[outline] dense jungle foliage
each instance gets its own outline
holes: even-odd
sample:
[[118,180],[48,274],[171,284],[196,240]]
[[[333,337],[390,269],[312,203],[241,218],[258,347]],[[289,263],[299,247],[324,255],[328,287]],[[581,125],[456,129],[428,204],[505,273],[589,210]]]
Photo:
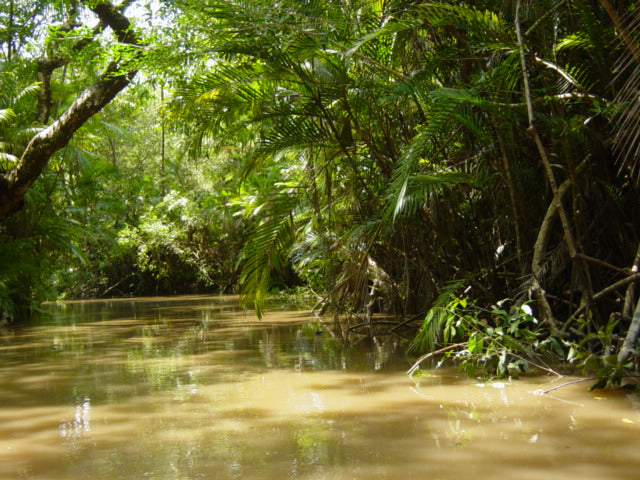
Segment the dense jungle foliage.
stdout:
[[[503,375],[567,361],[598,372],[605,381],[616,382],[636,364],[640,313],[636,286],[640,261],[638,94],[640,87],[639,10],[637,3],[614,0],[472,1],[380,0],[199,0],[103,2],[12,0],[0,6],[0,310],[6,322],[46,299],[205,292],[241,292],[259,314],[270,291],[297,288],[314,297],[316,311],[340,316],[345,327],[377,327],[377,312],[408,320],[394,331],[404,334],[419,326],[411,347],[418,353],[439,351],[473,373],[478,369]],[[87,96],[106,91],[95,111],[83,114]]]

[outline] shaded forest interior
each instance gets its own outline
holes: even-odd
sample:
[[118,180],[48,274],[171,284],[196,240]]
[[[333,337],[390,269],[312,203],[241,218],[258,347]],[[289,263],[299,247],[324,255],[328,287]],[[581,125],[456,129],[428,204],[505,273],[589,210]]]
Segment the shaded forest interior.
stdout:
[[0,6],[0,321],[11,322],[47,299],[212,292],[239,293],[260,314],[270,293],[284,290],[310,299],[317,310],[372,329],[374,312],[415,321],[411,347],[416,354],[441,350],[473,375],[477,370],[503,376],[565,362],[596,372],[607,383],[618,383],[637,363],[640,306],[636,285],[640,276],[639,159],[640,13],[637,2],[570,0],[522,1],[300,0],[204,0],[102,2],[11,0]]

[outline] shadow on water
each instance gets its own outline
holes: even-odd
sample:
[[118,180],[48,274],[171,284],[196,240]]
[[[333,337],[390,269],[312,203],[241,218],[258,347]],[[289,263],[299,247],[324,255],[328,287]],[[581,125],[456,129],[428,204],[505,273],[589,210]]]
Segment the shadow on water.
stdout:
[[323,333],[317,319],[313,319],[305,312],[275,312],[261,322],[240,307],[236,297],[191,297],[109,300],[50,304],[50,309],[35,326],[6,329],[0,337],[1,373],[6,385],[11,385],[0,399],[0,405],[46,405],[68,402],[68,385],[72,382],[77,390],[89,393],[94,402],[112,401],[155,391],[164,391],[176,385],[193,383],[194,367],[198,370],[198,382],[236,381],[239,369],[242,374],[256,373],[273,368],[289,368],[310,370],[381,369],[400,351],[394,343],[392,352],[379,343],[377,351],[369,351],[361,342],[346,347]]
[[38,325],[6,331],[0,340],[0,479],[136,479],[356,479],[455,478],[636,479],[640,463],[640,411],[637,396],[613,392],[589,393],[581,383],[556,391],[556,398],[533,395],[535,389],[564,381],[543,376],[515,382],[479,384],[449,371],[434,371],[432,376],[410,381],[403,373],[408,365],[397,342],[358,343],[345,349],[304,312],[272,312],[262,323],[240,309],[234,297],[182,297],[175,299],[150,299],[71,303],[49,306],[51,314]]

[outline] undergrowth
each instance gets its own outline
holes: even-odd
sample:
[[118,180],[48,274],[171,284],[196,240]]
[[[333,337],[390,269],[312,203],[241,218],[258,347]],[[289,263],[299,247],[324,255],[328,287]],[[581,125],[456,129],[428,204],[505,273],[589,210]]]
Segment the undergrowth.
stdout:
[[[595,357],[589,356],[581,345],[553,336],[547,326],[539,322],[530,303],[517,304],[509,300],[500,301],[488,308],[479,307],[474,301],[445,292],[428,312],[419,331],[410,346],[410,352],[418,353],[431,352],[441,352],[436,366],[453,363],[471,377],[497,378],[514,377],[533,369],[554,372],[553,365],[566,364],[576,367],[591,368],[595,365]],[[420,370],[413,368],[411,374]],[[428,353],[423,358],[432,356]]]

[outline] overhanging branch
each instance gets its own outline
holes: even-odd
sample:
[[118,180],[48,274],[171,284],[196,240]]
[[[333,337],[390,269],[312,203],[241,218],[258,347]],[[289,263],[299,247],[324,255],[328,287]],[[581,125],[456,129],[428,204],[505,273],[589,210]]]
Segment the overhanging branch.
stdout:
[[115,61],[110,64],[98,81],[84,90],[61,116],[46,128],[34,136],[28,144],[17,166],[12,170],[0,176],[0,220],[15,211],[19,210],[22,206],[25,194],[44,169],[52,155],[66,145],[78,129],[92,116],[101,110],[123,89],[128,85],[137,72],[134,62],[143,54],[142,45],[132,29],[129,20],[122,14],[120,9],[109,2],[103,2],[91,8],[104,24],[111,28],[121,43],[134,47],[133,57],[121,63]]

